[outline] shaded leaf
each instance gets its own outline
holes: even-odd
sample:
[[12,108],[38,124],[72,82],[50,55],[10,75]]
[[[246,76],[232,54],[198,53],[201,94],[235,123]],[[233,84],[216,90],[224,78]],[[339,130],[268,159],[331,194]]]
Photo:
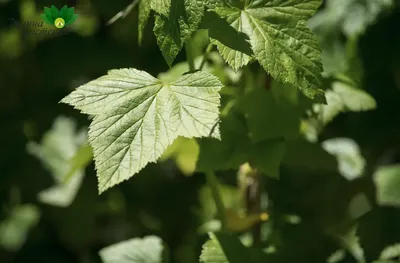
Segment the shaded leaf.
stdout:
[[40,218],[41,214],[39,210],[36,206],[29,204],[24,204],[16,207],[12,209],[11,213],[8,218],[0,222],[0,246],[7,250],[11,251],[15,251],[21,248],[25,242],[27,238],[28,233],[38,222]]
[[324,172],[335,173],[338,165],[335,157],[330,154],[323,149],[320,145],[313,143],[307,141],[302,139],[287,142],[286,150],[285,154],[283,158],[282,165],[289,168],[297,171],[302,170],[309,172],[313,172],[324,173]]
[[381,252],[380,256],[380,260],[389,260],[394,259],[400,257],[400,244],[398,243],[390,246],[388,246]]
[[[28,152],[40,159],[43,164],[53,176],[54,185],[46,190],[41,191],[38,195],[39,200],[44,203],[56,206],[65,207],[69,206],[73,201],[79,189],[84,176],[84,169],[86,165],[78,166],[75,164],[70,163],[70,159],[74,157],[80,146],[86,141],[86,129],[77,134],[75,120],[61,116],[55,120],[51,129],[44,136],[41,143],[29,142],[27,146]],[[64,181],[67,175],[70,179],[66,184]],[[91,160],[90,158],[87,162]]]
[[336,156],[338,163],[338,169],[342,176],[349,180],[355,179],[359,177],[363,174],[365,165],[366,165],[365,161],[356,142],[354,140],[347,138],[332,138],[322,142],[322,148],[332,155]]
[[158,45],[168,65],[171,66],[175,58],[182,48],[185,42],[191,37],[192,33],[196,31],[201,21],[204,11],[204,5],[202,0],[187,0],[183,1],[179,0],[171,0],[171,7],[168,15],[155,14],[155,21],[154,32],[156,36]]
[[242,26],[239,19],[240,12],[232,15],[227,14],[226,21],[213,12],[206,12],[202,25],[205,28],[209,30],[209,35],[213,44],[217,45],[218,50],[227,63],[232,67],[234,71],[238,71],[239,68],[248,64],[253,54],[251,47],[248,41],[248,36],[242,32]]
[[382,166],[378,168],[375,172],[373,176],[376,189],[376,197],[378,205],[389,206],[396,206],[396,207],[400,206],[400,190],[399,192],[400,184],[400,165],[392,165],[388,166]]

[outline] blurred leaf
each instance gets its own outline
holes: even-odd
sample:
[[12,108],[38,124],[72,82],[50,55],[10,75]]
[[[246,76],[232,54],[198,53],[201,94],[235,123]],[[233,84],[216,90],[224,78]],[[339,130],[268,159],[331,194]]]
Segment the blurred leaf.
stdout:
[[400,257],[400,243],[399,243],[388,246],[381,252],[379,260],[393,260],[396,258]]
[[[97,32],[96,31],[100,24],[99,21],[98,17],[97,17],[93,14],[87,14],[83,16],[79,16],[79,19],[75,21],[72,25],[73,28],[75,32],[84,37],[93,35]],[[76,19],[76,18],[77,17],[73,18]]]
[[338,165],[335,157],[330,154],[323,149],[319,144],[311,143],[303,139],[297,139],[299,140],[291,141],[287,142],[286,152],[283,158],[282,165],[286,167],[297,171],[301,170],[309,172],[328,173],[335,173]]
[[338,169],[342,176],[344,176],[347,180],[351,180],[355,179],[359,177],[363,174],[365,165],[366,165],[365,161],[356,142],[354,140],[347,138],[334,138],[326,140],[322,143],[322,148],[337,158],[338,164]]
[[339,113],[344,112],[356,112],[372,110],[376,108],[376,103],[374,98],[363,90],[357,89],[353,86],[345,82],[335,81],[332,85],[332,90],[326,91],[327,105],[323,105],[319,104],[314,106],[315,111],[320,114],[320,117],[323,123],[326,124],[332,121]]
[[359,237],[357,235],[357,227],[352,227],[346,234],[339,236],[338,237],[339,240],[344,248],[356,259],[358,263],[365,263],[366,261],[365,262],[364,252],[360,245]]
[[40,217],[40,213],[39,209],[35,206],[31,204],[25,204],[13,208],[8,218],[0,222],[0,246],[7,250],[12,251],[16,251],[20,249],[27,239],[28,233],[39,221]]
[[279,139],[264,140],[257,143],[252,143],[248,137],[244,120],[238,112],[232,111],[227,115],[221,117],[221,141],[208,138],[204,138],[197,140],[200,147],[200,152],[197,164],[196,170],[201,172],[211,170],[221,170],[238,169],[240,165],[249,161],[254,168],[258,168],[269,176],[274,177],[279,177],[279,166],[283,157],[285,148],[285,144],[283,140]]
[[328,257],[327,262],[328,263],[337,263],[342,261],[345,257],[345,250],[341,249],[340,249],[336,251]]
[[87,144],[83,144],[76,153],[69,161],[69,162],[72,166],[69,171],[64,177],[64,182],[67,183],[70,179],[74,177],[74,175],[78,170],[83,169],[92,161],[93,157],[93,153],[91,147]]
[[373,176],[376,189],[376,197],[378,205],[387,206],[393,206],[400,207],[400,165],[391,165],[389,166],[382,166],[378,168],[375,172]]
[[326,8],[310,19],[309,24],[311,28],[321,34],[320,32],[331,32],[340,29],[349,37],[364,33],[366,27],[374,23],[379,14],[393,5],[393,0],[368,0],[364,1],[352,0],[327,0]]
[[372,207],[367,197],[364,193],[360,193],[358,194],[352,198],[349,204],[348,211],[351,220],[355,220],[372,210]]
[[21,33],[19,29],[17,28],[12,28],[12,29],[0,31],[0,57],[13,58],[15,58],[21,55],[23,50],[23,44],[21,40]]
[[269,216],[265,213],[257,214],[245,215],[241,215],[237,212],[231,209],[227,209],[226,212],[226,228],[229,232],[236,233],[244,232],[251,229],[253,226],[263,221],[264,221],[268,220]]
[[197,164],[196,170],[204,172],[211,169],[216,170],[222,170],[237,169],[242,164],[246,162],[250,142],[246,135],[246,125],[244,121],[237,112],[233,111],[231,113],[225,116],[221,116],[220,126],[221,136],[221,141],[208,138],[204,138],[197,140],[200,147],[200,152]]
[[147,236],[143,238],[135,238],[115,244],[100,250],[99,253],[103,263],[161,263],[167,261],[163,257],[163,250],[165,250],[162,240],[156,236]]
[[[239,210],[241,206],[241,197],[238,188],[222,184],[218,184],[218,189],[223,203],[225,208],[233,210]],[[212,195],[211,189],[206,185],[201,188],[199,194],[199,198],[202,210],[203,221],[208,221],[213,220],[217,213],[217,209]]]
[[167,159],[174,159],[177,165],[180,169],[185,175],[191,175],[195,170],[198,157],[199,153],[199,147],[195,139],[191,139],[182,137],[178,137],[172,144],[172,145],[168,147],[160,158],[160,161],[163,161]]
[[[84,168],[91,159],[81,155],[79,148],[86,140],[86,130],[82,130],[78,135],[76,131],[76,124],[74,120],[60,115],[54,122],[52,128],[44,136],[40,145],[34,142],[29,142],[27,146],[28,152],[40,159],[43,164],[51,173],[55,182],[55,185],[45,190],[41,191],[38,195],[39,200],[44,203],[56,206],[67,207],[72,203],[79,189],[84,176]],[[70,179],[67,183],[63,183],[67,175]],[[71,157],[75,160],[71,163],[70,161]],[[77,152],[80,154],[76,156]]]
[[243,97],[241,106],[246,117],[249,129],[250,136],[253,142],[259,142],[263,140],[278,138],[283,137],[286,139],[294,139],[298,136],[300,129],[300,112],[296,105],[292,104],[286,100],[279,99],[275,98],[273,93],[256,86],[248,90],[247,94]]
[[130,68],[131,69],[110,70],[108,74],[81,86],[61,101],[71,105],[85,113],[95,116],[90,126],[89,140],[93,150],[98,180],[99,193],[103,192],[111,187],[128,179],[141,170],[150,162],[156,162],[161,156],[167,147],[180,135],[188,138],[210,136],[216,138],[220,137],[218,124],[215,126],[219,111],[220,97],[218,93],[222,86],[219,80],[211,74],[206,72],[199,72],[183,75],[177,81],[170,83],[162,82],[145,72]]

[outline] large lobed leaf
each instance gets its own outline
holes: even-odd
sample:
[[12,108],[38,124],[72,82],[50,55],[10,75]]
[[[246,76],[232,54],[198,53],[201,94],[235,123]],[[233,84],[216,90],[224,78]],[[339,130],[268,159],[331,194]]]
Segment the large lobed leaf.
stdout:
[[99,185],[100,193],[136,174],[150,162],[156,162],[168,146],[179,136],[188,137],[202,137],[209,136],[219,138],[219,127],[216,123],[219,115],[220,96],[218,92],[222,87],[220,81],[210,73],[200,72],[184,75],[172,83],[162,82],[145,72],[134,69],[109,70],[108,75],[103,76],[80,87],[61,101],[69,104],[87,114],[95,116],[89,128],[89,141],[93,150]]
[[[213,11],[226,20],[237,30],[248,35],[251,46],[255,56],[266,71],[275,79],[281,82],[289,83],[299,88],[304,94],[310,98],[320,102],[325,102],[324,92],[321,88],[322,84],[322,78],[321,74],[323,70],[321,60],[321,51],[316,37],[306,25],[305,23],[316,11],[321,4],[321,0],[254,0],[242,9],[230,6],[216,7]],[[245,65],[248,61],[245,59],[240,59],[236,52],[236,56],[231,56],[230,60],[234,67]],[[222,54],[226,59],[229,53],[226,49],[222,49]]]

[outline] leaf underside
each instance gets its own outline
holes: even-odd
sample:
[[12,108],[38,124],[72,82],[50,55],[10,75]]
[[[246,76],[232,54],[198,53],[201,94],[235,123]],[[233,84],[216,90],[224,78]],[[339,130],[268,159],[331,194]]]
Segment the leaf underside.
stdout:
[[134,175],[151,162],[156,162],[168,146],[179,136],[188,137],[210,137],[219,138],[219,127],[216,123],[219,115],[220,96],[218,92],[222,87],[220,81],[210,73],[204,72],[198,72],[184,75],[172,83],[164,83],[145,72],[134,69],[110,70],[108,74],[80,87],[61,101],[69,104],[86,114],[95,115],[89,129],[89,140],[93,150],[99,185],[98,185],[100,193]]

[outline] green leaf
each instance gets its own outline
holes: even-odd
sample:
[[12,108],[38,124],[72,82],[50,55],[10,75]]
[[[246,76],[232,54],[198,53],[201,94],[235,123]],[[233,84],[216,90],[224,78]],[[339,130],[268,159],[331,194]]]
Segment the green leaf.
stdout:
[[297,87],[308,97],[319,102],[325,103],[324,91],[321,89],[322,83],[322,78],[321,74],[323,70],[321,60],[321,51],[316,37],[305,24],[305,21],[313,15],[321,4],[321,0],[275,0],[271,1],[265,0],[252,1],[244,10],[238,8],[226,7],[219,7],[213,10],[222,17],[238,17],[243,32],[249,36],[252,49],[256,57],[265,70],[275,79],[283,83],[289,83]]
[[307,141],[302,139],[287,142],[286,151],[281,165],[297,172],[303,170],[307,172],[318,173],[336,173],[338,165],[336,158],[324,150],[320,145],[313,143]]
[[357,235],[357,226],[353,227],[343,235],[337,234],[336,235],[336,236],[344,248],[356,259],[358,263],[366,263],[364,253],[364,251],[361,246],[360,243],[359,237]]
[[270,139],[272,140],[267,140],[254,144],[253,148],[252,153],[249,159],[253,167],[257,168],[268,176],[275,178],[279,178],[280,173],[279,168],[285,153],[286,149],[286,144],[284,140],[280,139]]
[[155,16],[155,21],[154,32],[156,36],[158,45],[168,65],[171,66],[175,58],[182,48],[185,42],[191,37],[192,33],[196,31],[201,21],[204,11],[204,5],[202,0],[187,0],[183,1],[179,0],[171,0],[171,11],[168,16],[157,14]]
[[58,19],[56,18],[60,17],[60,14],[58,9],[53,5],[52,5],[50,9],[51,11],[51,15],[54,19]]
[[235,111],[231,111],[227,116],[221,116],[220,128],[221,132],[221,141],[208,138],[205,138],[198,140],[200,151],[199,158],[197,164],[197,171],[205,172],[211,170],[222,170],[237,169],[242,164],[246,162],[247,157],[251,143],[249,139],[246,135],[247,134],[245,121],[240,114]]
[[[55,206],[66,207],[73,202],[82,182],[84,175],[84,169],[86,165],[78,166],[70,161],[78,152],[79,147],[86,141],[86,129],[77,134],[75,120],[61,116],[54,121],[53,128],[45,134],[40,145],[34,142],[29,142],[27,146],[28,152],[40,159],[43,164],[52,175],[55,184],[51,187],[42,191],[38,194],[38,198],[41,202]],[[72,178],[66,183],[64,182],[66,176]],[[90,158],[87,162],[91,160]]]
[[242,107],[247,119],[250,135],[253,142],[258,142],[264,140],[282,137],[286,139],[294,139],[299,135],[300,127],[300,112],[296,106],[284,100],[278,100],[273,93],[257,86],[247,92],[242,99]]
[[210,9],[217,8],[215,7],[220,7],[224,5],[224,0],[204,0],[205,4],[206,7]]
[[340,249],[336,251],[329,256],[327,260],[327,263],[337,263],[343,261],[345,257],[345,253],[346,254],[344,249]]
[[391,165],[389,166],[382,166],[377,169],[373,176],[376,189],[376,197],[378,205],[387,206],[393,206],[400,207],[400,193],[399,189],[400,185],[400,165]]
[[138,41],[139,45],[142,43],[144,31],[146,27],[150,16],[151,10],[151,4],[146,0],[141,0],[139,4],[138,14],[139,12],[138,19]]
[[339,29],[347,35],[345,36],[352,37],[364,33],[365,29],[370,25],[374,23],[379,14],[393,6],[394,0],[368,0],[364,1],[352,0],[328,0],[325,8],[310,20],[310,26],[318,32],[322,32],[333,31]]
[[224,233],[209,233],[210,239],[203,246],[202,251],[200,257],[200,261],[204,263],[241,263],[245,262],[249,263],[268,262],[268,258],[264,253],[259,250],[255,249],[247,248],[234,236]]
[[222,87],[220,81],[210,73],[198,72],[181,76],[178,80],[172,83],[164,83],[145,72],[134,69],[109,70],[108,75],[101,77],[82,86],[61,101],[71,105],[87,114],[95,115],[89,129],[89,141],[93,148],[100,193],[113,186],[129,178],[138,172],[150,162],[156,162],[165,150],[179,136],[190,137],[202,137],[211,136],[219,139],[219,126],[215,125],[219,114],[219,96],[218,92]]
[[218,241],[214,235],[210,234],[210,240],[209,240],[203,245],[202,250],[200,257],[200,262],[209,263],[229,263],[228,259],[227,258]]
[[399,243],[388,246],[381,252],[379,260],[393,260],[398,257],[400,257],[400,243]]
[[163,252],[164,248],[162,240],[156,236],[147,236],[143,238],[135,238],[114,244],[108,247],[101,249],[99,253],[103,263],[159,263],[163,262]]
[[63,177],[64,179],[64,183],[68,183],[70,179],[74,177],[75,173],[81,169],[83,169],[92,161],[93,157],[93,153],[91,147],[87,144],[83,144],[80,148],[76,153],[69,161],[71,165],[71,167],[68,173]]
[[279,177],[279,167],[283,157],[285,149],[285,142],[279,138],[261,141],[253,144],[247,134],[245,119],[237,111],[233,110],[226,116],[221,117],[221,141],[209,138],[205,138],[198,140],[200,148],[200,153],[198,159],[196,170],[203,172],[209,171],[210,169],[217,170],[221,170],[238,169],[241,164],[251,161],[253,168],[257,168],[271,177]]
[[27,238],[28,233],[39,221],[41,214],[39,209],[35,206],[31,204],[24,204],[13,208],[8,218],[0,222],[0,246],[9,251],[16,251],[22,247],[25,242]]
[[183,174],[187,175],[191,175],[195,170],[198,157],[199,153],[199,147],[195,139],[190,139],[182,137],[178,137],[172,144],[172,145],[167,148],[159,160],[162,161],[169,159],[174,159],[177,165]]
[[326,91],[327,105],[314,105],[314,111],[320,114],[320,118],[323,123],[326,124],[332,121],[339,113],[344,112],[358,112],[372,110],[376,108],[376,103],[374,98],[363,90],[358,89],[351,85],[347,83],[339,81],[335,81],[332,85],[332,90]]
[[[144,1],[149,1],[150,3],[151,9],[160,14],[165,15],[163,16],[168,16],[171,8],[171,2],[173,2],[176,0],[141,0]],[[182,2],[181,0],[180,2]]]
[[241,32],[242,28],[239,18],[240,13],[236,13],[231,16],[228,12],[226,19],[223,19],[213,12],[206,12],[203,22],[201,26],[209,30],[209,35],[213,44],[217,45],[218,50],[227,63],[232,67],[234,71],[238,71],[243,66],[247,65],[251,59],[253,55],[250,45],[248,41],[248,36]]
[[338,165],[338,169],[341,175],[348,180],[352,180],[362,176],[366,164],[365,160],[361,154],[359,147],[355,141],[351,139],[347,138],[332,138],[322,142],[322,148],[329,153],[337,157]]
[[234,263],[249,262],[249,259],[247,257],[247,250],[240,242],[236,237],[227,234],[217,233],[219,234],[214,234],[210,233],[210,240],[206,242],[203,246],[202,251],[200,257],[200,261],[206,263]]

